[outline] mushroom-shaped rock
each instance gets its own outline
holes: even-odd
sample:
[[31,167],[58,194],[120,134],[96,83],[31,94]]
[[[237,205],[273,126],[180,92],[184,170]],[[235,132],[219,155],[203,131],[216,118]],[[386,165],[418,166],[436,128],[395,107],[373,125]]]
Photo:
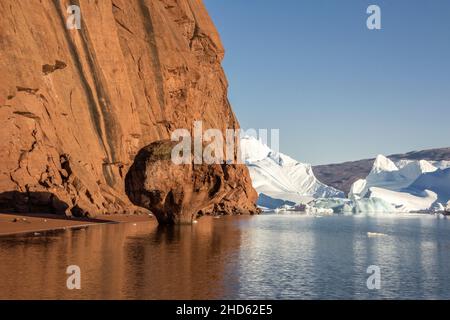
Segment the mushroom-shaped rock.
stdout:
[[176,224],[191,223],[203,215],[250,214],[256,214],[260,212],[255,204],[257,196],[246,173],[247,169],[244,165],[224,164],[176,164],[171,161],[172,148],[178,143],[168,140],[163,140],[152,143],[140,150],[128,172],[125,181],[126,194],[134,204],[148,209],[152,211],[160,224]]

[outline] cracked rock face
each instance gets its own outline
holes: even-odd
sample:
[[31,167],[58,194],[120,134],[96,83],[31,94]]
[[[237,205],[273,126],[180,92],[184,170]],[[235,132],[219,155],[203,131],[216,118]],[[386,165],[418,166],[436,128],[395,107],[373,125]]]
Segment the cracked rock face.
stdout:
[[[194,121],[202,119],[204,128],[237,129],[239,125],[227,99],[227,83],[221,64],[224,53],[219,37],[201,1],[197,0],[160,0],[44,1],[32,0],[28,1],[2,0],[0,4],[0,117],[0,211],[41,212],[45,211],[78,215],[94,215],[106,213],[133,212],[140,209],[131,202],[125,192],[125,177],[139,150],[153,142],[168,139],[174,129],[185,128],[192,131]],[[77,4],[81,11],[81,30],[66,30],[67,6]],[[247,169],[240,167],[228,182],[239,183],[245,180],[248,193],[253,193]],[[244,197],[247,207],[253,206],[253,197]]]
[[235,165],[215,164],[211,165],[203,164],[173,164],[171,160],[171,151],[176,143],[169,140],[153,142],[139,152],[126,177],[126,191],[133,203],[151,210],[161,224],[178,224],[189,223],[204,215],[249,214],[258,214],[258,210],[254,205],[257,195],[254,190],[248,187],[251,183],[250,179],[244,173],[244,165]]

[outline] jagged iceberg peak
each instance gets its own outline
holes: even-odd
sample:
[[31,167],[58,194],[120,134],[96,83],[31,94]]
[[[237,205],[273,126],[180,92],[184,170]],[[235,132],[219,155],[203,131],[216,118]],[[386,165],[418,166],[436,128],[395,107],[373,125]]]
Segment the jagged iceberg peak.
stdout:
[[418,178],[422,174],[436,171],[438,168],[433,165],[433,164],[426,160],[400,160],[396,164],[400,171],[403,176],[409,178],[410,180],[414,180]]
[[261,140],[263,139],[258,139],[252,136],[245,136],[240,140],[241,156],[244,162],[248,164],[254,163],[266,159],[271,159],[276,163],[281,166],[288,165],[294,165],[298,163],[297,161],[290,157],[282,153],[273,150],[266,144]]
[[390,172],[394,171],[398,171],[398,169],[394,162],[392,161],[388,158],[381,154],[377,156],[375,160],[372,168],[371,173]]
[[419,168],[424,172],[430,172],[435,171],[439,167],[436,165],[440,165],[444,166],[446,163],[446,161],[435,162],[431,161],[423,160],[415,160],[403,159],[396,162],[395,163],[396,166],[400,169],[402,169],[408,166],[413,166]]
[[252,163],[264,159],[270,155],[273,151],[264,143],[263,143],[261,139],[258,139],[252,136],[246,136],[240,139],[240,147],[242,159],[247,163]]
[[419,163],[419,167],[420,168],[422,172],[433,172],[439,169],[430,162],[426,160],[421,160],[417,162]]

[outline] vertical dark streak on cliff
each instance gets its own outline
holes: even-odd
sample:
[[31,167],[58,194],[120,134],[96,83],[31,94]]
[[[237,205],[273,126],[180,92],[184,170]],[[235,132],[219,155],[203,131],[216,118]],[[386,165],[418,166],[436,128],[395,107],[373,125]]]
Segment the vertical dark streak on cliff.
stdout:
[[68,45],[71,56],[75,64],[75,67],[80,77],[82,85],[86,95],[86,99],[88,100],[89,108],[89,112],[93,121],[95,132],[97,136],[99,142],[107,154],[107,151],[102,138],[102,132],[100,124],[100,115],[98,112],[93,93],[91,88],[85,76],[81,62],[77,54],[77,51],[68,33],[65,22],[65,18],[60,10],[59,5],[59,0],[53,0],[53,4],[57,13],[58,17],[60,18],[61,26],[64,31],[65,38]]
[[[115,127],[118,122],[111,111],[110,106],[112,105],[111,100],[106,87],[105,86],[106,81],[102,72],[98,65],[94,52],[96,51],[89,47],[91,43],[87,26],[85,24],[83,18],[81,21],[81,36],[83,48],[92,74],[97,94],[98,104],[101,109],[101,114],[103,117],[103,124],[105,132],[105,142],[108,146],[109,151],[107,154],[109,163],[103,164],[103,172],[108,185],[113,187],[115,183],[114,175],[111,170],[110,163],[115,163],[117,158],[114,149],[120,145],[116,134],[120,129]],[[79,2],[76,0],[75,3]]]
[[[82,18],[81,20],[81,30],[79,30],[81,37],[83,50],[86,55],[91,75],[92,75],[97,95],[97,105],[100,106],[100,114],[95,107],[97,117],[96,126],[98,131],[100,131],[100,136],[102,137],[101,121],[103,120],[103,126],[105,130],[105,139],[102,138],[103,144],[108,160],[106,164],[103,164],[103,173],[109,186],[113,187],[115,183],[114,175],[109,164],[116,162],[115,145],[110,143],[114,141],[118,146],[119,144],[116,133],[118,130],[115,125],[119,122],[111,115],[113,114],[110,109],[111,104],[111,100],[104,84],[106,82],[100,68],[98,67],[98,63],[94,54],[91,54],[96,51],[90,48],[90,41],[88,29]],[[72,0],[73,4],[80,6],[79,1],[77,0]],[[93,94],[92,97],[94,99]]]
[[153,59],[152,63],[154,76],[155,74],[157,89],[157,96],[159,104],[160,104],[161,112],[164,110],[165,105],[164,90],[162,70],[156,40],[152,18],[149,9],[144,0],[139,0],[139,4],[140,8],[143,18],[144,28],[148,37],[148,43]]

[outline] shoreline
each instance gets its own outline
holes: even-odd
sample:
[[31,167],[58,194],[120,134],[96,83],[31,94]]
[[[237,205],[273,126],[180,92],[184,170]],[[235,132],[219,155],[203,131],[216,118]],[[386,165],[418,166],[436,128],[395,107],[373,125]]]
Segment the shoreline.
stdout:
[[95,218],[81,218],[61,216],[50,214],[26,214],[4,213],[0,213],[0,237],[38,233],[76,228],[82,228],[96,225],[122,223],[135,223],[140,222],[155,221],[154,215],[143,214],[139,215],[125,214],[106,215]]
[[[115,214],[100,216],[96,218],[83,218],[60,216],[52,214],[27,214],[5,213],[0,213],[0,237],[19,235],[23,235],[53,231],[59,231],[77,228],[85,228],[91,226],[97,226],[105,224],[131,223],[156,222],[156,218],[150,214]],[[398,213],[394,215],[398,217],[417,216],[430,216],[434,214],[422,213],[411,213]],[[288,215],[291,213],[300,213],[306,216],[311,215],[303,212],[290,211],[279,213],[271,211],[266,211],[262,214]],[[334,215],[348,215],[346,214],[331,214]],[[386,216],[392,216],[390,213]],[[348,214],[353,216],[355,214]]]

